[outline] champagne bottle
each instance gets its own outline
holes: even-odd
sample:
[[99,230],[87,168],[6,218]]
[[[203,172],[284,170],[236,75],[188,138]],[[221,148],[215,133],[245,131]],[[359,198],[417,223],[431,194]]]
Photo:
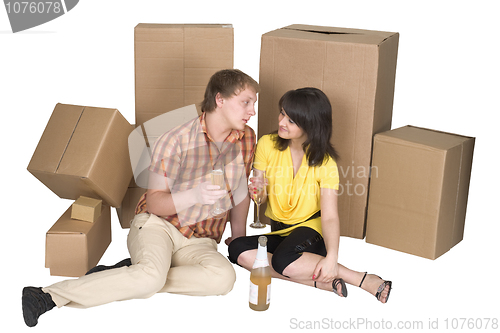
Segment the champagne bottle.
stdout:
[[251,309],[258,311],[263,311],[268,309],[270,302],[271,274],[271,268],[270,270],[267,254],[267,236],[260,236],[258,239],[258,247],[257,254],[250,275],[250,286],[249,305]]

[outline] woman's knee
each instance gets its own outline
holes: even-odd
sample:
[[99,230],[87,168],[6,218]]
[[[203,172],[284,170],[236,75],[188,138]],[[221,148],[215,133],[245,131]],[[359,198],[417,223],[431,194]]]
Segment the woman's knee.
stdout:
[[[249,244],[249,239],[246,237],[235,238],[229,245],[228,250],[228,255],[229,259],[233,264],[237,264],[241,266],[246,267],[253,264],[252,257],[251,259],[252,253],[251,248],[254,247]],[[252,261],[250,264],[249,261]]]
[[296,274],[293,266],[293,262],[299,258],[300,254],[295,253],[291,253],[277,249],[274,253],[271,260],[271,264],[273,268],[277,273],[286,277],[292,277]]

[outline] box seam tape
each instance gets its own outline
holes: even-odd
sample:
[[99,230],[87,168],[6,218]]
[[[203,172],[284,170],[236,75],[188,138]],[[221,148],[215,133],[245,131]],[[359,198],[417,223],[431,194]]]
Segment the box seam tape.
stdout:
[[70,143],[78,125],[81,118],[86,107],[83,107],[83,109],[80,114],[71,134],[68,141],[66,145],[59,161],[55,170],[56,174],[58,170],[67,150]]

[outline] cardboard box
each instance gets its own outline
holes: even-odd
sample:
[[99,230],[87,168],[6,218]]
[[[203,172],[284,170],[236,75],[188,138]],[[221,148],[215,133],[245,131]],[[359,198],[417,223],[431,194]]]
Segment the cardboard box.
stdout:
[[72,205],[71,212],[71,218],[83,221],[91,222],[95,222],[101,214],[102,200],[90,198],[84,196],[80,196]]
[[82,276],[91,268],[97,265],[100,259],[111,242],[111,222],[110,207],[103,205],[101,209],[101,216],[93,223],[71,219],[71,206],[48,231],[46,235],[46,261],[45,266],[50,269],[50,274],[60,276],[77,277]]
[[140,24],[136,25],[134,32],[135,48],[135,78],[136,124],[140,125],[144,122],[168,111],[192,104],[200,104],[203,100],[205,89],[210,77],[219,70],[233,67],[233,25],[213,24]]
[[462,240],[463,236],[469,185],[475,138],[462,136],[410,126],[400,128],[376,135],[374,141],[373,164],[368,213],[366,242],[378,245],[430,259],[436,259]]
[[[364,238],[371,156],[373,135],[391,129],[393,101],[399,33],[301,25],[292,25],[262,35],[262,43],[260,65],[260,80],[261,92],[259,97],[258,138],[278,129],[278,101],[286,91],[304,87],[315,87],[321,89],[329,97],[333,111],[333,136],[331,141],[341,157],[338,162],[341,181],[339,203],[339,212],[341,227],[341,235],[357,238]],[[262,220],[268,221],[262,214]]]
[[141,197],[147,190],[143,188],[139,187],[129,187],[124,198],[120,207],[116,208],[116,210],[120,224],[122,228],[130,228],[130,224],[133,219],[135,215],[135,209]]
[[76,200],[80,196],[99,198],[105,203],[115,207],[120,205],[132,176],[132,171],[128,151],[128,137],[132,130],[132,126],[128,122],[116,109],[110,109],[61,104],[57,104],[46,127],[29,164],[28,169],[31,173],[61,198]]

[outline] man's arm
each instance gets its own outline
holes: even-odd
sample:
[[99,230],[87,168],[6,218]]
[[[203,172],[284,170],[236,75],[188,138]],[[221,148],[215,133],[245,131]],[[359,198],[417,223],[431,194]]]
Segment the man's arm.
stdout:
[[201,183],[198,187],[181,192],[171,193],[170,186],[173,182],[167,178],[151,172],[149,177],[149,188],[146,196],[148,211],[153,214],[159,216],[166,216],[175,214],[184,210],[198,203],[205,205],[206,204],[213,204],[223,196],[227,194],[227,190],[219,190],[220,186],[213,185],[209,182]]

